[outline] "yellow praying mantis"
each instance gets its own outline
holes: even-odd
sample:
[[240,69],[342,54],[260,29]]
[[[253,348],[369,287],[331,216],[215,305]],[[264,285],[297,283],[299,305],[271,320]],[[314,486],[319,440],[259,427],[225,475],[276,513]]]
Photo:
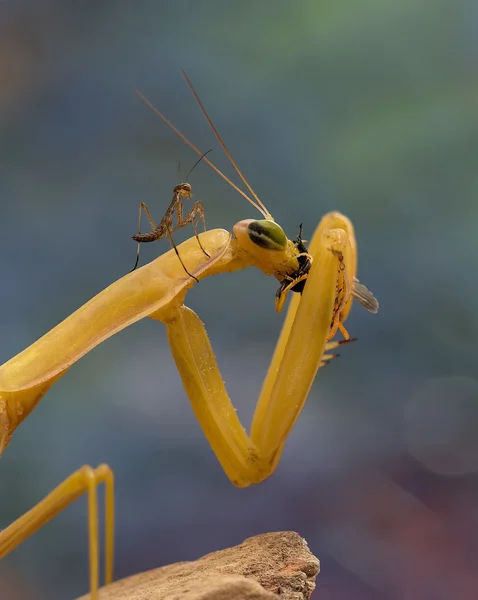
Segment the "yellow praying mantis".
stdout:
[[[187,83],[215,134],[252,197],[233,183],[140,94],[143,99],[177,134],[262,215],[260,220],[248,219],[235,223],[232,234],[221,228],[198,234],[139,269],[131,272],[113,283],[30,346],[0,367],[0,456],[8,444],[15,429],[32,411],[51,386],[80,358],[107,338],[145,317],[165,323],[172,354],[197,418],[211,447],[233,485],[243,487],[259,483],[271,475],[278,465],[286,440],[301,412],[318,369],[333,358],[332,350],[349,339],[344,324],[355,298],[371,312],[377,312],[378,304],[372,294],[356,279],[357,253],[353,226],[349,219],[336,211],[322,217],[307,250],[300,234],[295,241],[290,241],[245,179],[216,130],[184,72]],[[276,311],[282,309],[289,291],[294,292],[255,411],[249,435],[244,429],[228,396],[203,323],[184,303],[187,292],[195,283],[215,275],[247,268],[253,266],[281,282],[275,298]],[[105,582],[113,580],[114,495],[112,471],[106,464],[94,469],[84,465],[32,509],[0,533],[0,559],[84,492],[88,493],[90,593],[92,600],[98,600],[99,573],[97,485],[105,482]],[[345,340],[332,341],[338,329],[344,334]]]

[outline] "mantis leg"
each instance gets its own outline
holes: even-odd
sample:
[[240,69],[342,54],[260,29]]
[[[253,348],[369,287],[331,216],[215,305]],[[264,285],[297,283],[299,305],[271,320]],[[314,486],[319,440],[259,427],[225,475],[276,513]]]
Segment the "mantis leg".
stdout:
[[246,433],[227,394],[213,351],[203,324],[195,313],[185,306],[180,306],[174,321],[166,323],[171,350],[196,416],[213,450],[227,475],[237,487],[246,487],[260,480],[263,470],[257,449]]
[[[150,225],[153,232],[157,228],[154,220],[146,204],[141,201],[139,207],[138,226],[138,235],[142,234],[141,233],[141,223],[142,211],[144,210],[147,216]],[[140,242],[138,242],[137,249],[137,254],[135,264],[132,271],[136,270],[139,262],[140,248]]]
[[[204,207],[203,203],[200,201],[196,201],[190,211],[183,220],[182,203],[178,203],[176,207],[177,219],[177,226],[171,229],[170,233],[173,233],[179,229],[191,223],[192,223],[195,236],[198,243],[205,256],[210,257],[210,256],[204,248],[201,242],[197,231],[197,227],[200,221],[202,221],[204,227],[204,231],[206,231],[206,223]],[[196,221],[196,217],[198,217]]]
[[99,576],[99,550],[97,486],[101,483],[105,483],[105,584],[111,583],[113,579],[114,523],[114,480],[113,473],[109,466],[103,464],[94,469],[89,466],[83,466],[71,475],[33,508],[19,518],[5,529],[0,532],[0,559],[14,549],[26,539],[84,493],[88,493],[89,566],[90,572],[90,588],[91,600],[98,600]]
[[[308,393],[326,352],[336,347],[337,343],[328,341],[330,330],[347,318],[351,305],[351,297],[336,307],[339,294],[339,282],[342,276],[351,280],[355,276],[357,263],[355,237],[352,223],[341,214],[334,212],[324,216],[311,241],[309,251],[314,259],[303,294],[294,294],[257,404],[251,428],[251,437],[258,445],[262,454],[270,460],[271,474],[277,466],[286,440],[304,406]],[[347,272],[341,274],[342,262]],[[339,307],[340,313],[335,312]]]
[[147,206],[144,202],[140,202],[139,210],[138,225],[138,234],[140,234],[141,222],[142,211],[144,210],[152,230],[154,231],[156,229],[156,225],[154,220]]
[[349,220],[334,212],[323,219],[312,240],[311,251],[314,259],[303,294],[292,300],[254,416],[250,437],[245,431],[227,394],[204,326],[195,313],[184,306],[179,307],[174,317],[166,323],[171,349],[195,413],[213,450],[226,473],[235,485],[243,487],[258,483],[270,476],[277,466],[283,446],[303,407],[313,381],[324,357],[324,352],[335,347],[336,343],[326,344],[332,325],[349,313],[348,298],[337,304],[341,262],[350,266],[351,273],[347,276],[354,276],[356,263],[353,234]]

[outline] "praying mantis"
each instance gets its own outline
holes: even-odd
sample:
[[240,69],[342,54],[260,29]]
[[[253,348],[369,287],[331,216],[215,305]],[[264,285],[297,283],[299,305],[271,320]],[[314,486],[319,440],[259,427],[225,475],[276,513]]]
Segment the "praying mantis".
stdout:
[[[0,456],[6,448],[14,431],[31,412],[53,384],[80,358],[103,341],[144,317],[164,322],[173,357],[196,416],[212,449],[226,474],[235,486],[244,487],[259,483],[269,477],[277,467],[287,438],[300,414],[318,369],[334,357],[333,350],[350,339],[344,325],[355,298],[371,312],[377,312],[378,304],[373,295],[356,279],[357,253],[353,226],[348,218],[336,211],[322,217],[307,249],[300,234],[294,242],[289,239],[248,183],[229,153],[187,77],[183,71],[187,83],[217,138],[253,198],[232,182],[154,107],[139,93],[140,97],[210,166],[262,214],[262,219],[246,219],[235,224],[232,233],[220,228],[197,234],[149,263],[114,282],[31,345],[0,367]],[[227,394],[205,327],[196,314],[184,304],[186,294],[195,284],[209,277],[251,267],[258,267],[265,275],[272,275],[281,283],[275,298],[276,311],[281,310],[290,291],[294,292],[257,404],[249,435],[244,429]],[[94,469],[86,465],[73,474],[36,506],[0,533],[0,559],[84,492],[88,493],[90,592],[92,600],[97,600],[99,583],[97,485],[105,483],[105,582],[113,580],[114,512],[113,472],[106,464]],[[192,190],[177,186],[164,227],[160,232],[149,218],[156,239],[172,233],[172,212]],[[338,329],[344,334],[344,341],[333,340]],[[182,223],[194,221],[190,211]]]
[[[197,223],[194,219],[198,216],[202,221],[204,226],[204,230],[206,230],[206,226],[203,203],[197,200],[187,215],[183,218],[183,198],[190,199],[192,196],[192,189],[190,183],[182,183],[174,187],[172,201],[158,225],[156,225],[146,204],[141,201],[140,205],[138,223],[138,233],[131,237],[138,242],[137,254],[133,272],[137,267],[139,262],[140,244],[159,240],[167,236],[177,255],[178,259],[186,273],[194,279],[198,281],[187,269],[183,262],[172,237],[172,233],[192,222],[195,235],[199,245],[206,256],[209,256],[202,246],[197,233]],[[148,233],[140,233],[141,216],[143,209],[146,214],[151,227],[152,231]],[[173,216],[176,212],[177,224],[173,227]]]

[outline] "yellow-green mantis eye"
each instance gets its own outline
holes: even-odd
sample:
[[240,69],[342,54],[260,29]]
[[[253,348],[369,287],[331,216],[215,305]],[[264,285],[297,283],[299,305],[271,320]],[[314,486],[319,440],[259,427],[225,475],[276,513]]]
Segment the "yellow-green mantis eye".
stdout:
[[262,248],[270,250],[283,251],[287,246],[287,238],[282,228],[276,223],[270,220],[254,220],[248,223],[247,232],[250,239],[253,243]]

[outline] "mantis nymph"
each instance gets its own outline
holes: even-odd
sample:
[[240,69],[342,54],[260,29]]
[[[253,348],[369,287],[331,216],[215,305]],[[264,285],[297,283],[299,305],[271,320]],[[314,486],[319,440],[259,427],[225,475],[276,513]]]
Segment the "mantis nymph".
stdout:
[[[138,233],[131,237],[138,243],[136,262],[132,270],[135,270],[139,262],[140,244],[159,240],[166,236],[169,240],[177,255],[186,273],[197,281],[195,277],[191,275],[182,261],[172,237],[172,233],[192,222],[195,235],[201,247],[201,243],[197,233],[197,224],[196,217],[203,221],[204,229],[206,231],[206,225],[204,213],[204,208],[202,202],[196,201],[194,205],[187,215],[183,217],[183,198],[189,199],[193,196],[190,183],[182,183],[174,187],[172,201],[158,225],[156,225],[145,203],[140,203],[138,223]],[[140,231],[141,217],[143,209],[146,214],[152,230],[151,232],[142,234]],[[173,215],[176,214],[177,222],[175,227],[173,224]],[[209,257],[205,250],[202,248],[205,255]]]
[[[230,182],[264,217],[259,220],[248,219],[235,223],[232,234],[222,229],[207,231],[189,239],[145,266],[126,275],[109,286],[29,347],[0,367],[0,455],[7,446],[15,429],[32,411],[51,386],[80,358],[107,338],[145,317],[165,323],[172,353],[197,418],[223,469],[235,486],[243,487],[258,483],[270,476],[278,465],[286,439],[301,412],[318,369],[335,356],[330,352],[343,342],[331,340],[338,328],[349,338],[343,324],[349,314],[354,296],[373,313],[379,307],[371,293],[356,280],[357,254],[353,226],[345,216],[333,211],[322,218],[306,250],[300,235],[295,242],[290,240],[243,177],[204,110],[196,94],[192,91],[223,147],[254,199]],[[281,309],[288,291],[300,291],[294,294],[256,407],[250,433],[246,433],[227,394],[203,323],[184,303],[187,292],[196,282],[221,273],[252,267],[277,278],[281,286],[276,296],[276,308]],[[39,504],[0,533],[0,557],[5,555],[82,493],[89,493],[90,573],[91,599],[98,599],[98,533],[96,487],[101,481],[106,483],[106,583],[113,578],[113,475],[105,464],[95,469],[84,467],[70,477]],[[158,113],[197,153],[202,154],[159,113]],[[205,156],[208,164],[229,181]],[[177,253],[189,271],[182,268]]]

